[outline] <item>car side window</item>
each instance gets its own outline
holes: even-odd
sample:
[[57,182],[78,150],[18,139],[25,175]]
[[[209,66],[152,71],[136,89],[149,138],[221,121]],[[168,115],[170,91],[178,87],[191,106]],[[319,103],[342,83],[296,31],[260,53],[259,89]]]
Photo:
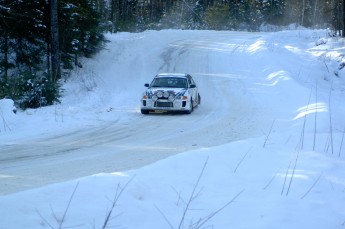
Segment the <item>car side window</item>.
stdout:
[[190,79],[189,75],[186,75],[186,78],[188,83],[188,87],[189,87],[191,82],[190,83]]
[[194,84],[194,83],[191,77],[188,75],[188,78],[187,76],[189,86],[193,84]]
[[190,79],[190,83],[194,85],[196,85],[195,81],[193,80],[192,76],[188,75]]
[[191,83],[195,85],[196,85],[193,79],[191,77]]

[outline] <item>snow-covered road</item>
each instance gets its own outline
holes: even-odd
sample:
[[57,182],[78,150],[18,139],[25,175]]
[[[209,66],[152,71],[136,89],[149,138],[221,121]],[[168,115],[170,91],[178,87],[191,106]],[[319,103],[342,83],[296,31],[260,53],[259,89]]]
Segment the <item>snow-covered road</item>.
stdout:
[[[137,228],[147,229],[172,227],[195,228],[202,221],[205,228],[318,228],[344,228],[344,220],[344,145],[345,139],[344,70],[338,69],[345,52],[344,39],[329,37],[326,30],[315,31],[302,29],[269,33],[245,33],[237,32],[172,30],[109,34],[106,48],[93,58],[82,62],[83,68],[75,70],[70,78],[65,78],[62,102],[53,106],[13,113],[11,100],[0,100],[0,227],[9,229],[49,227],[54,228],[68,227],[101,228],[109,209],[113,210],[108,227]],[[191,115],[169,114],[141,115],[139,105],[144,83],[150,82],[153,76],[160,72],[188,72],[194,77],[200,88],[202,103]]]
[[[138,102],[130,108],[120,105],[111,109],[115,117],[129,116],[129,118],[118,118],[109,122],[88,127],[82,127],[57,134],[53,133],[27,140],[22,139],[11,143],[1,142],[0,154],[1,194],[7,194],[53,183],[69,180],[102,172],[122,171],[137,168],[167,157],[187,150],[220,145],[231,141],[253,137],[261,134],[271,121],[252,97],[247,95],[250,91],[250,85],[256,83],[255,78],[250,76],[255,70],[245,74],[246,68],[242,69],[237,66],[232,66],[232,58],[243,57],[243,62],[248,62],[250,53],[246,53],[248,47],[257,41],[258,34],[251,36],[240,34],[232,37],[220,36],[201,37],[188,35],[188,40],[178,37],[157,49],[153,47],[144,47],[150,50],[155,50],[154,56],[158,56],[161,62],[156,72],[190,72],[199,84],[202,98],[202,105],[197,108],[192,115],[158,114],[143,116],[138,112],[140,95],[143,89],[141,82],[129,82],[135,84],[140,84],[141,88],[136,85],[121,99],[134,100],[129,96],[137,96],[133,99]],[[135,50],[134,65],[138,65],[145,58],[145,65],[155,65],[150,62],[150,58],[146,58],[147,53]],[[114,56],[117,49],[111,45],[107,53]],[[145,78],[148,82],[155,75],[151,74]],[[130,84],[122,79],[117,81],[126,84]]]

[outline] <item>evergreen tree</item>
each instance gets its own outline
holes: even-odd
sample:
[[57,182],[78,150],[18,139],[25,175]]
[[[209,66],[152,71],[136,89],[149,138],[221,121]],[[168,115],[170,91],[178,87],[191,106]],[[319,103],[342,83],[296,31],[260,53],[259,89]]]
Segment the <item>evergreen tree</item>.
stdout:
[[[64,66],[71,69],[78,63],[77,59],[80,55],[88,57],[97,51],[100,44],[103,40],[102,31],[100,25],[100,16],[97,11],[96,0],[60,0],[58,6],[56,0],[32,0],[28,1],[16,0],[0,0],[0,96],[14,98],[21,107],[33,107],[49,105],[58,99],[59,93],[58,84],[60,65],[58,60],[61,53],[64,58]],[[56,34],[57,30],[57,25],[59,25],[60,35]],[[59,14],[57,18],[52,17],[54,12]],[[50,35],[56,33],[55,37]],[[53,71],[50,71],[51,66]]]
[[75,65],[78,65],[78,56],[84,56],[89,57],[97,51],[100,43],[104,40],[104,38],[100,29],[100,16],[97,12],[96,6],[91,0],[60,0],[59,28],[60,32],[61,59],[65,69],[73,69]]
[[15,66],[14,60],[10,58],[10,53],[14,52],[13,51],[13,47],[15,46],[11,41],[12,33],[11,29],[12,27],[15,23],[15,18],[13,14],[11,16],[10,12],[11,10],[10,5],[11,1],[1,1],[0,4],[0,52],[1,50],[0,57],[0,80],[2,76],[4,81],[8,81],[8,71]]
[[208,7],[205,14],[205,21],[209,29],[221,30],[225,29],[229,29],[229,5],[225,4],[215,4],[213,5]]
[[42,34],[44,34],[45,26],[43,22],[44,18],[45,5],[46,5],[44,0],[35,0],[31,1],[2,1],[2,5],[8,5],[8,11],[1,15],[2,25],[0,29],[1,33],[1,40],[3,41],[1,47],[1,53],[2,57],[1,66],[4,70],[4,78],[9,78],[9,69],[16,69],[16,71],[11,74],[16,74],[19,72],[39,70],[42,63],[41,56],[44,55],[44,39],[42,39]]
[[284,13],[285,0],[270,0],[266,1],[261,1],[257,2],[257,8],[261,11],[264,16],[263,21],[266,23],[276,25],[281,25],[282,23],[282,16]]

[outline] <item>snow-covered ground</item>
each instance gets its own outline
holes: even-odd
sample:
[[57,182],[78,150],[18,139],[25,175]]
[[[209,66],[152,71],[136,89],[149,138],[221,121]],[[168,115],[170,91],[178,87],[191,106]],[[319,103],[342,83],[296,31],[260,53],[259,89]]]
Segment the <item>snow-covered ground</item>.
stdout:
[[[106,35],[109,40],[105,49],[91,60],[84,60],[83,67],[66,80],[62,103],[49,107],[13,113],[13,101],[0,99],[0,228],[129,228],[133,229],[192,228],[273,228],[345,228],[345,148],[344,144],[345,122],[345,72],[338,69],[345,52],[344,40],[340,38],[329,38],[326,31],[299,30],[265,33],[166,30]],[[145,89],[143,85],[159,72],[189,72],[200,86],[202,104],[190,115],[162,114],[140,115],[140,96]]]

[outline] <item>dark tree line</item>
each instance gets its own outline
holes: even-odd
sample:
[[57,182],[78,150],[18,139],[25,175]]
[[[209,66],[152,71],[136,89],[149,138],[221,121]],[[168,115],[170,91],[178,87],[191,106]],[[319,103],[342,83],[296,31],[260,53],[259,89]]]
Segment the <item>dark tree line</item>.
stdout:
[[59,98],[59,87],[58,83],[62,73],[78,64],[78,58],[81,56],[90,56],[97,51],[103,38],[103,31],[100,25],[101,20],[101,16],[96,6],[98,1],[86,0],[0,0],[0,98],[9,97],[17,101],[21,107],[36,107],[53,104]]
[[147,29],[177,28],[190,29],[231,29],[258,30],[262,24],[267,24],[281,26],[285,26],[293,23],[297,25],[308,27],[330,27],[337,31],[344,25],[343,20],[343,4],[345,0],[164,0],[101,0],[103,8],[102,11],[103,19],[110,22],[112,31],[139,31]]
[[331,28],[341,34],[345,19],[344,11],[345,7],[345,0],[0,0],[0,99],[6,97],[12,98],[22,107],[36,107],[53,104],[59,97],[59,80],[63,74],[76,67],[81,67],[79,57],[89,57],[99,49],[104,39],[102,34],[106,31],[114,32],[123,31],[139,32],[148,29],[165,29],[169,28],[184,29],[246,30],[251,31],[259,30],[261,25],[273,25],[277,28],[291,24],[301,25],[307,27]]

